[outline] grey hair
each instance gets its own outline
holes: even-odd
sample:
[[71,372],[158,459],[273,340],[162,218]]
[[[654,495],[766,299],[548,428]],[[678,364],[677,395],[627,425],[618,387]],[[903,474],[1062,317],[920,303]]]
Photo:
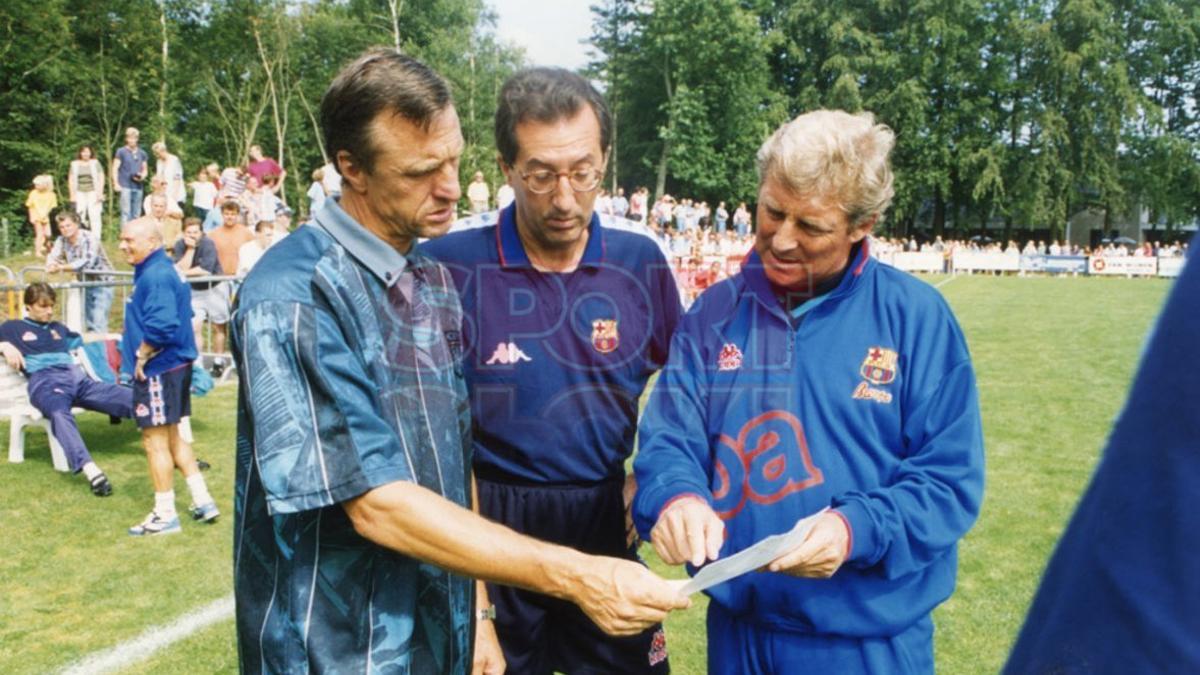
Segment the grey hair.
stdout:
[[852,228],[875,216],[877,225],[894,197],[893,174],[889,164],[889,155],[895,143],[894,132],[885,125],[876,123],[871,112],[852,114],[839,110],[815,110],[801,115],[777,129],[762,145],[757,154],[757,166],[760,182],[770,177],[780,180],[793,192],[831,200],[845,211]]

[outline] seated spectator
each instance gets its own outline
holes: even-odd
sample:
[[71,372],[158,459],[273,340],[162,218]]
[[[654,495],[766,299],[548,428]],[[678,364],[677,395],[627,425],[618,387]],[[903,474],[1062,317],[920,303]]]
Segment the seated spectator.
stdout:
[[154,195],[162,195],[167,198],[167,218],[172,217],[182,219],[183,215],[182,209],[179,203],[174,201],[169,194],[168,189],[169,185],[166,177],[160,175],[156,175],[151,178],[151,191],[146,196],[143,201],[143,213],[149,213],[151,208],[151,200]]
[[[111,282],[113,268],[97,235],[81,229],[79,215],[69,209],[58,212],[55,218],[61,235],[55,241],[46,262],[47,272],[71,271],[76,273],[79,281],[92,282]],[[84,288],[86,331],[96,333],[107,333],[109,312],[113,301],[113,289],[109,285]]]
[[51,432],[62,447],[73,473],[83,472],[94,495],[102,497],[112,495],[112,487],[104,472],[96,465],[83,441],[72,412],[72,407],[79,407],[104,413],[114,417],[128,418],[132,417],[132,389],[114,384],[92,381],[74,362],[69,351],[82,343],[81,338],[61,323],[53,321],[56,292],[45,282],[35,282],[25,289],[24,296],[27,318],[20,320],[10,320],[0,325],[0,353],[11,368],[24,371],[28,378],[28,391],[31,404],[50,422]]
[[[191,301],[193,329],[198,350],[203,344],[203,326],[206,320],[213,325],[214,351],[224,352],[224,329],[230,317],[229,296],[225,282],[201,281],[191,281]],[[176,268],[185,277],[199,277],[220,276],[224,274],[216,245],[210,237],[206,236],[198,218],[192,217],[187,219],[182,238],[174,245],[173,254]],[[235,203],[232,213],[237,218],[237,207]]]
[[240,246],[238,253],[238,263],[237,276],[242,277],[248,273],[272,244],[276,231],[276,222],[263,220],[256,223],[254,239]]

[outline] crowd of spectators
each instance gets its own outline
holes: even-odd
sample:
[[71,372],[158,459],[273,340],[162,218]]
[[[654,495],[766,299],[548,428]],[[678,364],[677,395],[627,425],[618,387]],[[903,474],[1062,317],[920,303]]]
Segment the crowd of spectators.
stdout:
[[[287,172],[257,144],[250,146],[243,163],[222,168],[216,163],[204,164],[187,183],[182,160],[161,141],[151,145],[155,171],[149,172],[150,157],[138,147],[139,131],[132,127],[126,130],[126,143],[112,160],[111,181],[120,198],[122,223],[142,215],[155,219],[162,231],[166,249],[184,276],[244,276],[267,248],[282,240],[291,229],[293,212],[278,195]],[[653,202],[648,187],[640,186],[627,195],[625,188],[599,191],[595,208],[599,214],[632,220],[647,226],[668,256],[686,304],[710,286],[738,272],[742,261],[754,245],[753,220],[748,204],[720,201],[714,206],[702,200],[664,194]],[[112,269],[99,242],[104,195],[105,169],[90,145],[82,145],[70,165],[67,181],[70,202],[66,227],[53,216],[58,206],[52,175],[38,175],[26,202],[38,255],[47,256],[47,271],[76,271],[79,281],[106,281]],[[872,237],[870,251],[882,259],[898,252],[939,252],[949,261],[957,251],[997,253],[1006,255],[1180,257],[1186,253],[1187,243],[1138,244],[1128,239],[1106,240],[1094,248],[1062,241],[1001,241],[982,236],[962,240],[937,237],[932,239]],[[206,322],[212,326],[210,350],[223,353],[231,284],[204,283],[201,290],[194,286],[197,341]],[[513,201],[513,189],[505,183],[492,191],[480,171],[475,173],[465,192],[471,214],[508,206]],[[306,195],[308,214],[320,209],[326,199],[341,194],[340,175],[330,163],[313,171]],[[112,289],[87,289],[87,330],[101,332],[106,329]],[[51,220],[60,224],[60,237],[52,240]],[[196,254],[197,241],[205,252],[211,244],[216,255]],[[184,225],[194,221],[199,232],[186,233]],[[213,369],[218,376],[224,365],[219,357]],[[166,207],[158,215],[154,200]]]
[[[35,256],[44,257],[48,273],[73,272],[78,282],[87,282],[84,307],[87,332],[106,333],[113,296],[111,285],[113,268],[101,243],[106,174],[118,199],[121,225],[143,218],[162,233],[163,247],[182,277],[243,277],[269,247],[283,239],[291,230],[293,212],[279,196],[287,172],[257,144],[250,146],[242,163],[224,167],[212,162],[199,166],[189,183],[183,162],[162,140],[153,144],[149,155],[140,148],[140,132],[132,126],[125,131],[125,144],[114,153],[108,173],[91,145],[82,145],[69,165],[66,184],[69,201],[60,205],[51,174],[38,175],[24,205],[35,237]],[[205,323],[212,326],[210,351],[224,353],[225,331],[233,288],[229,281],[192,281],[196,336],[199,345]],[[340,192],[340,175],[328,164],[313,172],[313,181],[306,195],[310,212],[320,208],[325,199]],[[219,375],[224,367],[223,357],[214,360],[214,374]]]
[[1138,244],[1130,239],[1115,241],[1104,240],[1095,247],[1083,246],[1064,241],[1027,240],[1022,246],[1015,239],[1004,242],[981,237],[965,240],[944,240],[940,235],[932,240],[921,242],[914,238],[891,238],[881,237],[872,239],[872,251],[875,256],[898,252],[941,252],[948,258],[958,251],[997,253],[1015,256],[1022,255],[1132,257],[1184,257],[1189,244],[1178,241],[1157,243],[1145,242]]

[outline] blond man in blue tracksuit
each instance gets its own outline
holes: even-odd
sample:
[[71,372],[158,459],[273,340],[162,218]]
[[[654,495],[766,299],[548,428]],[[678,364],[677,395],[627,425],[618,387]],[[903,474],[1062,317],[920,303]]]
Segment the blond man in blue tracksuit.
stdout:
[[956,545],[977,518],[983,489],[983,443],[974,376],[965,340],[947,304],[933,287],[870,258],[867,236],[889,205],[893,192],[888,158],[894,135],[868,114],[818,111],[802,115],[778,130],[760,149],[757,241],[740,274],[706,291],[674,334],[669,359],[641,420],[634,515],[639,531],[668,563],[697,565],[736,553],[770,535],[790,530],[798,520],[827,508],[802,544],[771,562],[766,571],[748,574],[712,588],[708,621],[709,667],[712,673],[933,673],[931,610],[953,593],[956,571]]

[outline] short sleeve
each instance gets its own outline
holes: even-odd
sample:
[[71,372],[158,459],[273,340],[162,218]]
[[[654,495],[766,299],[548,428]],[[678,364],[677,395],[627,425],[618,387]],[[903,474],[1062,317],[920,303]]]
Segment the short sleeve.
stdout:
[[218,250],[215,241],[206,237],[198,244],[196,253],[193,259],[193,265],[201,268],[213,275],[223,275],[225,272],[220,262]]
[[392,482],[413,480],[412,467],[396,432],[380,414],[379,388],[367,375],[359,353],[348,344],[334,317],[310,305],[292,302],[262,302],[238,311],[235,317],[234,355],[246,379],[243,404],[251,424],[253,454],[272,514],[291,513],[332,506]]

